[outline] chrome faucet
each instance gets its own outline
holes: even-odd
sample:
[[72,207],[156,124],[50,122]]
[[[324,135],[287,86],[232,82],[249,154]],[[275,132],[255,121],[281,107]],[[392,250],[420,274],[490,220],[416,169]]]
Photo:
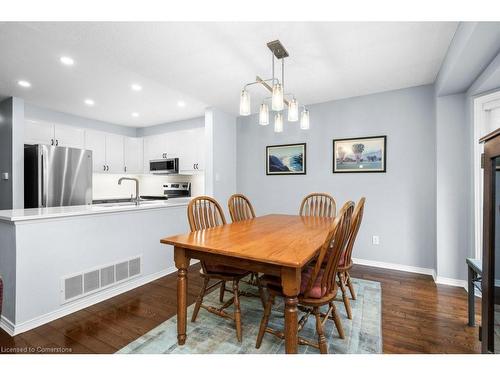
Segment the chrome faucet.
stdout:
[[139,190],[139,180],[136,178],[123,177],[118,180],[118,185],[122,185],[121,184],[123,180],[127,180],[134,181],[136,185],[136,195],[135,199],[131,198],[131,201],[135,201],[135,205],[139,205],[140,201]]

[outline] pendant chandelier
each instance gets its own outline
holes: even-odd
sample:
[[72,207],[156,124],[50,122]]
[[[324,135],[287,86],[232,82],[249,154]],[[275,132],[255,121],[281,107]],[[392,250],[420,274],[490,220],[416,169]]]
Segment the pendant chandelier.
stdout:
[[[247,116],[251,114],[251,98],[247,88],[252,85],[258,84],[270,92],[272,96],[264,98],[260,106],[259,117],[259,124],[263,126],[269,125],[270,121],[270,114],[269,101],[271,109],[274,113],[274,131],[278,133],[283,132],[284,110],[286,105],[287,109],[287,118],[288,122],[296,122],[300,120],[300,127],[303,131],[309,129],[310,124],[309,117],[309,112],[304,105],[300,105],[293,93],[285,93],[284,76],[284,61],[289,55],[279,40],[275,40],[266,44],[271,51],[272,57],[272,77],[268,79],[263,79],[257,76],[256,81],[245,84],[241,92],[240,99],[240,110],[239,112],[241,116]],[[281,80],[275,77],[275,58],[281,61]]]

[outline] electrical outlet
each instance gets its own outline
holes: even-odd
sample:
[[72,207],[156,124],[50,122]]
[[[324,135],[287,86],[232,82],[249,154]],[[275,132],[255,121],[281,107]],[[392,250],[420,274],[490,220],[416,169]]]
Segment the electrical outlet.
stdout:
[[377,235],[373,235],[372,238],[372,244],[375,245],[379,245],[380,243],[380,237]]

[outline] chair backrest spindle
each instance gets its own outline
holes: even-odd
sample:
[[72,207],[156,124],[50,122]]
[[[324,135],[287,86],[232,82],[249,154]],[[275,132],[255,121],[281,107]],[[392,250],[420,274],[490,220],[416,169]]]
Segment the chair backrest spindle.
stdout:
[[299,215],[304,216],[335,217],[336,213],[336,203],[334,198],[330,195],[326,193],[312,193],[305,196],[300,206]]
[[188,219],[191,231],[201,230],[225,224],[226,222],[222,208],[216,200],[207,196],[200,196],[192,199],[188,206]]
[[[348,200],[344,205],[335,219],[332,228],[329,232],[321,249],[317,261],[314,266],[311,277],[303,294],[307,297],[311,290],[321,271],[324,271],[321,280],[321,290],[324,290],[326,294],[332,293],[337,286],[335,279],[339,262],[342,255],[346,248],[349,236],[351,225],[351,220],[354,208],[354,203]],[[326,265],[322,270],[322,265],[326,260]]]
[[228,206],[231,218],[233,222],[252,219],[255,218],[255,213],[252,205],[247,197],[241,194],[234,194],[229,198],[228,202]]

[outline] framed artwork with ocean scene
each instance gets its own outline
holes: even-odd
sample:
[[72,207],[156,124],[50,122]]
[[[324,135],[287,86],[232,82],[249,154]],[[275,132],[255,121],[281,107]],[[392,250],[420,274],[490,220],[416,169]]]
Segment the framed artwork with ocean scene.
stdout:
[[266,147],[266,175],[289,175],[306,174],[306,143],[301,143],[299,144],[275,145]]
[[344,139],[333,139],[333,173],[363,173],[372,172],[386,173],[386,136],[377,136],[375,137],[354,138]]

